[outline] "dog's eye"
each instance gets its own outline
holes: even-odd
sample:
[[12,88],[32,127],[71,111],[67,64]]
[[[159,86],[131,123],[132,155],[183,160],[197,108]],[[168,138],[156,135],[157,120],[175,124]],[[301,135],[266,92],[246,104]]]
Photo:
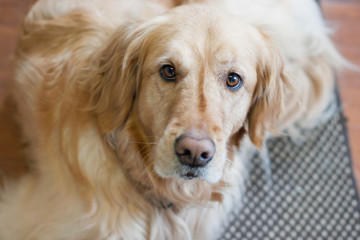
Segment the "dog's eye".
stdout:
[[226,81],[226,84],[229,89],[235,91],[241,88],[243,84],[243,82],[241,76],[233,72],[229,74]]
[[175,67],[174,67],[171,65],[165,65],[161,67],[160,72],[161,77],[166,81],[175,81],[176,79],[176,74]]

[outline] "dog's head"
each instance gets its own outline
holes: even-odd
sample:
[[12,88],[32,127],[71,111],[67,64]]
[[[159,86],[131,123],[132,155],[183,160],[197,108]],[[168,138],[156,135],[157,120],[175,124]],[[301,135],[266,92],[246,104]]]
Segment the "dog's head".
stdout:
[[254,144],[260,148],[265,131],[272,127],[281,111],[286,80],[283,75],[283,65],[280,54],[273,46],[268,36],[256,28],[243,23],[228,13],[216,9],[193,5],[176,8],[164,15],[141,24],[134,24],[120,30],[113,36],[112,41],[104,51],[100,64],[102,79],[93,86],[93,95],[92,100],[103,132],[111,132],[119,128],[133,131],[133,141],[139,145],[139,150],[143,152],[145,164],[158,177],[166,179],[202,179],[214,184],[221,179],[227,162],[231,162],[229,155],[233,146],[238,144],[243,133],[247,133]]

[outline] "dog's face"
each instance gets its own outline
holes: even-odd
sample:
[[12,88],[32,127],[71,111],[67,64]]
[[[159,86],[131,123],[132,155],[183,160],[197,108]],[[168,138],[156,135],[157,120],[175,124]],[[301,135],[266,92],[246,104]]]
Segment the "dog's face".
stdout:
[[[138,141],[151,148],[146,154],[146,165],[154,170],[157,175],[163,178],[190,179],[199,178],[214,184],[221,179],[226,161],[230,161],[228,153],[235,135],[246,128],[252,141],[257,145],[261,145],[263,133],[280,111],[282,81],[281,77],[282,65],[280,57],[271,49],[265,35],[256,29],[223,12],[212,9],[185,6],[174,10],[133,32],[131,36],[121,41],[127,41],[125,53],[121,56],[126,64],[114,70],[109,69],[114,67],[109,65],[106,73],[122,70],[120,74],[111,74],[111,78],[119,79],[115,85],[110,85],[115,96],[119,97],[110,101],[120,102],[112,105],[122,106],[123,113],[113,113],[117,118],[126,121],[129,116],[135,118],[142,137]],[[120,49],[109,49],[110,55],[118,51]]]
[[159,39],[166,39],[165,43],[153,43],[142,68],[141,83],[137,107],[140,123],[146,134],[155,144],[152,151],[154,170],[162,177],[179,177],[187,179],[198,177],[205,179],[210,182],[215,182],[220,179],[227,156],[227,145],[230,137],[238,131],[244,125],[251,102],[256,82],[256,69],[255,44],[247,44],[257,40],[252,29],[239,23],[226,22],[227,19],[219,25],[209,23],[201,20],[197,22],[190,21],[180,25],[172,25],[176,30],[164,28],[159,34]]

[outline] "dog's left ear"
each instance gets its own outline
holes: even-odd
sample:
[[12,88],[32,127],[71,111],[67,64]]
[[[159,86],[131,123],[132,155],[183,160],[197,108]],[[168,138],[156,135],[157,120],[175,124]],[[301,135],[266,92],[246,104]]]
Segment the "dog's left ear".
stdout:
[[264,137],[266,131],[276,131],[277,120],[279,120],[284,109],[284,100],[287,89],[291,88],[285,73],[284,72],[284,62],[279,52],[267,38],[266,34],[264,37],[266,44],[259,57],[256,69],[257,71],[257,82],[252,99],[252,104],[248,116],[248,133],[251,140],[257,148],[261,148],[263,143]]

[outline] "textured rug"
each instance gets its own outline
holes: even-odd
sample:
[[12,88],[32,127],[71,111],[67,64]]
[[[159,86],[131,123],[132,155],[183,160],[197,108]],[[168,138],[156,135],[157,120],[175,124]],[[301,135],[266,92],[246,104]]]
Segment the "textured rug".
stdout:
[[[262,240],[272,239],[321,240],[353,240],[360,239],[360,210],[359,199],[353,175],[345,120],[342,113],[338,113],[315,129],[303,131],[304,141],[295,143],[288,137],[279,137],[271,139],[267,142],[270,160],[268,167],[264,166],[264,162],[257,153],[249,163],[250,173],[245,194],[243,200],[242,207],[233,210],[228,219],[229,223],[224,227],[221,239]],[[337,107],[341,109],[340,104],[336,103]]]

